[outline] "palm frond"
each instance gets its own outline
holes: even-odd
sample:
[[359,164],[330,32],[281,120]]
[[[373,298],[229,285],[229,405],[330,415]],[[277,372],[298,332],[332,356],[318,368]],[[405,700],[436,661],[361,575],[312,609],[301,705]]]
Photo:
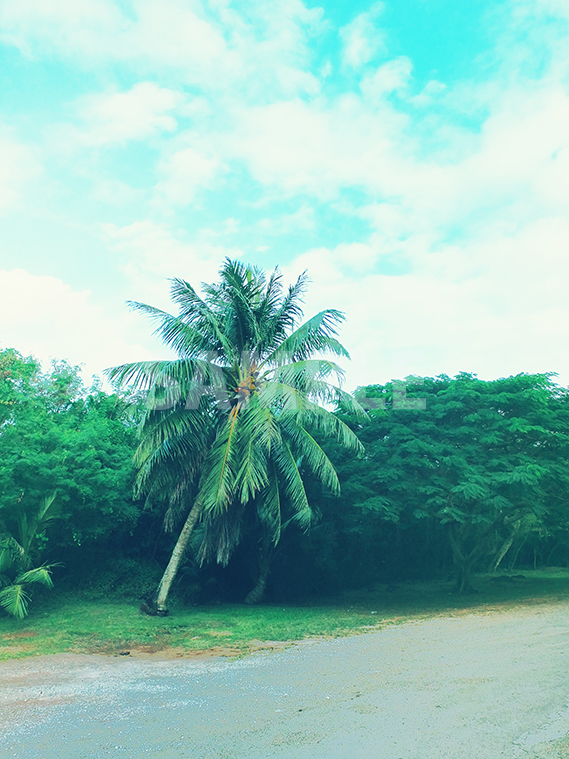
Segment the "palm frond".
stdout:
[[51,569],[56,565],[53,564],[49,565],[44,565],[27,571],[21,574],[17,577],[16,582],[21,585],[35,583],[51,588],[53,587],[53,582],[51,576]]
[[238,262],[226,259],[220,271],[221,279],[220,285],[210,287],[207,291],[211,300],[220,310],[222,315],[220,320],[224,325],[224,333],[230,337],[235,348],[240,352],[247,351],[260,344],[264,325],[259,324],[254,310],[263,294],[265,279],[261,272]]
[[187,408],[198,408],[202,397],[209,395],[223,401],[227,396],[227,383],[223,367],[211,360],[197,357],[171,361],[149,361],[132,363],[106,369],[105,373],[113,383],[119,386],[131,384],[144,393],[148,394],[148,405],[159,410],[166,410],[183,401]]
[[21,556],[23,560],[29,561],[28,551],[30,538],[29,535],[30,534],[28,514],[26,510],[21,507],[16,513],[17,535],[17,541],[22,548]]
[[205,514],[203,521],[204,528],[201,546],[198,553],[198,561],[202,566],[205,561],[215,558],[217,562],[223,566],[227,565],[234,549],[240,541],[242,520],[243,519],[244,505],[237,503],[234,508],[226,510],[218,514]]
[[258,346],[263,353],[265,349],[270,344],[273,330],[268,326],[273,324],[279,313],[281,307],[282,289],[282,276],[277,267],[271,274],[259,303],[254,308],[255,317],[258,323],[263,326],[265,334],[263,336],[263,346]]
[[[152,413],[147,415],[143,422],[140,433],[141,441],[135,454],[135,464],[140,465],[159,447],[169,440],[185,439],[188,445],[197,449],[202,449],[213,437],[215,420],[204,414],[196,411],[178,407],[166,413]],[[185,447],[184,456],[190,448]]]
[[364,448],[356,434],[340,419],[336,415],[313,403],[307,403],[304,410],[303,425],[320,433],[334,440],[347,450],[359,456],[363,454]]
[[219,431],[215,440],[210,448],[204,464],[204,474],[202,478],[199,498],[203,501],[205,514],[212,512],[219,514],[227,510],[234,498],[236,489],[236,476],[239,465],[238,455],[239,451],[239,425],[241,418],[237,405],[228,417],[224,425]]
[[163,524],[166,531],[172,531],[175,525],[182,515],[188,511],[188,504],[192,503],[195,499],[195,485],[193,476],[186,476],[182,473],[179,477],[173,479],[168,488],[162,489],[162,493],[169,493],[168,506],[164,516]]
[[243,410],[240,430],[241,440],[241,466],[237,473],[237,487],[239,496],[242,503],[246,503],[254,499],[266,486],[268,481],[267,466],[272,446],[280,441],[280,431],[274,415],[260,403],[258,396],[254,395]]
[[346,318],[341,312],[334,310],[324,310],[305,322],[286,338],[274,352],[266,359],[275,363],[279,361],[278,355],[283,354],[288,357],[287,361],[305,360],[311,358],[317,353],[326,353],[349,358],[349,352],[334,338],[338,333],[337,326]]
[[282,509],[280,492],[278,475],[275,467],[273,463],[269,461],[268,472],[268,482],[267,486],[259,498],[258,515],[261,522],[267,529],[273,543],[276,545],[279,541],[282,529]]
[[[196,439],[191,434],[187,434],[188,428],[184,428],[181,432],[165,437],[159,442],[160,436],[144,438],[135,455],[135,460],[138,465],[139,469],[135,483],[135,493],[138,498],[146,492],[163,490],[166,494],[172,485],[182,479],[194,482],[199,477],[207,449],[207,443]],[[206,430],[209,434],[212,430]]]
[[270,375],[273,381],[290,385],[314,400],[327,404],[336,401],[339,388],[334,384],[330,384],[330,379],[337,382],[342,381],[345,372],[334,362],[322,359],[310,359],[302,361],[296,361],[292,363],[286,363],[275,368]]
[[281,343],[303,314],[303,310],[301,305],[309,280],[306,270],[298,278],[295,284],[290,286],[286,295],[282,302],[278,311],[275,315],[274,323],[271,327],[274,335],[274,339]]
[[45,523],[47,519],[49,519],[56,509],[56,504],[57,490],[54,491],[43,496],[41,500],[37,515],[38,521],[41,523]]
[[25,551],[22,545],[11,535],[7,533],[0,538],[0,572],[4,571],[15,563],[21,563],[25,557]]
[[158,324],[152,333],[161,337],[163,342],[182,357],[206,357],[219,349],[219,341],[216,334],[204,333],[190,325],[181,317],[172,315],[162,310],[140,302],[126,301],[132,310],[143,313]]
[[0,547],[0,574],[2,574],[11,567],[14,562],[14,556],[12,552],[6,547]]
[[368,416],[365,409],[352,394],[346,392],[340,388],[336,388],[335,396],[336,394],[336,411],[348,414],[354,417],[358,420],[363,420],[368,418]]
[[302,478],[299,471],[297,463],[286,440],[282,439],[279,445],[274,447],[272,457],[281,482],[283,490],[292,508],[296,521],[305,529],[309,528],[313,519],[313,513],[308,501]]
[[147,392],[157,384],[165,384],[173,382],[190,382],[195,374],[195,362],[174,360],[175,361],[144,361],[125,364],[105,369],[104,372],[113,384],[120,386],[130,383],[142,392]]
[[56,499],[57,495],[57,490],[43,496],[36,512],[32,513],[19,523],[20,537],[21,546],[23,550],[23,555],[30,559],[29,555],[32,544],[40,528],[44,528],[54,520],[58,518],[59,506]]
[[23,619],[28,613],[28,608],[30,597],[21,584],[13,584],[0,589],[0,606],[9,614],[17,619]]
[[305,380],[305,386],[299,381],[300,388],[292,385],[274,381],[267,381],[263,384],[258,393],[259,398],[265,406],[272,409],[274,413],[281,413],[287,411],[294,411],[301,415],[306,411],[310,411],[313,406],[321,403],[331,406],[336,405],[339,389],[326,382],[315,380]]
[[303,462],[322,483],[335,495],[340,495],[340,485],[336,471],[328,457],[320,446],[307,430],[295,423],[293,418],[289,417],[281,420],[281,426],[297,458],[302,456]]
[[205,301],[200,298],[189,283],[182,279],[175,278],[171,280],[171,296],[173,301],[178,304],[181,318],[196,330],[206,335],[211,335],[211,341],[215,346],[214,350],[219,351],[227,358],[232,354],[234,347],[228,339],[221,328],[218,317]]
[[258,393],[259,402],[274,413],[282,413],[286,411],[293,412],[301,412],[309,402],[309,400],[304,393],[300,390],[287,384],[272,381],[264,383]]

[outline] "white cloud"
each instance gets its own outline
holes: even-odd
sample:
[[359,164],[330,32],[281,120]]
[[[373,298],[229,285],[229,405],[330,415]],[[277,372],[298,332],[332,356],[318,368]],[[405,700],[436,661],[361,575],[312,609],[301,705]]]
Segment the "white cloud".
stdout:
[[[213,186],[220,174],[240,163],[265,189],[267,215],[255,228],[272,235],[317,228],[313,199],[351,213],[369,222],[371,234],[337,232],[343,244],[304,252],[287,269],[292,276],[307,267],[314,281],[311,305],[343,307],[349,314],[343,340],[354,352],[357,382],[410,374],[475,370],[488,375],[526,370],[569,369],[559,346],[566,342],[569,226],[569,112],[567,35],[544,34],[540,44],[549,46],[552,62],[534,66],[531,78],[523,75],[524,55],[532,64],[532,44],[508,45],[510,30],[498,41],[496,65],[486,82],[462,82],[452,87],[434,79],[415,95],[411,59],[403,56],[378,64],[388,54],[380,24],[381,4],[358,16],[341,31],[346,78],[361,77],[353,93],[328,97],[311,71],[309,39],[321,27],[321,12],[296,0],[250,1],[246,15],[224,0],[202,5],[181,0],[132,0],[130,16],[107,0],[4,0],[0,7],[5,39],[31,55],[67,55],[85,67],[117,63],[145,78],[129,90],[90,95],[75,103],[81,124],[71,133],[79,147],[125,144],[128,140],[149,140],[161,149],[150,211],[157,216],[200,199],[199,189]],[[119,267],[129,277],[130,297],[168,307],[166,276],[182,276],[195,283],[215,280],[223,256],[242,257],[242,253],[211,244],[215,235],[194,230],[192,243],[180,232],[148,220],[104,226],[105,237]],[[32,152],[9,137],[0,139],[0,209],[16,205],[26,180],[36,172]],[[47,289],[91,323],[90,297],[53,280]],[[559,0],[516,0],[511,5],[525,24],[539,11],[567,12],[567,3]],[[108,176],[95,189],[98,198],[139,198],[117,178]],[[298,195],[297,213],[271,219],[272,201]],[[216,228],[227,233],[241,230],[238,202]],[[165,71],[172,90],[149,81]],[[202,86],[208,95],[189,100],[185,91]],[[191,131],[178,130],[178,120],[192,118]],[[89,158],[76,163],[86,172]]]
[[394,92],[403,91],[408,87],[412,71],[412,62],[407,56],[400,56],[382,65],[372,74],[364,78],[361,82],[360,86],[363,95],[373,103],[382,100],[385,96]]
[[215,281],[221,261],[227,256],[240,258],[240,252],[228,249],[205,240],[190,243],[178,239],[166,225],[156,223],[150,220],[145,220],[121,227],[113,224],[101,224],[101,233],[116,257],[118,266],[128,278],[131,291],[128,297],[133,300],[141,300],[166,309],[170,307],[167,294],[168,288],[166,278],[182,278],[197,286],[204,281]]
[[371,6],[370,10],[360,14],[351,22],[342,28],[339,33],[343,43],[343,62],[345,66],[355,69],[360,69],[376,57],[387,52],[385,34],[377,24],[377,20],[383,11],[384,5],[381,1]]
[[292,213],[279,216],[268,217],[261,219],[258,223],[259,229],[266,235],[279,235],[292,234],[296,233],[300,230],[315,230],[316,224],[314,210],[311,206],[305,203],[296,211]]
[[307,268],[313,281],[307,304],[307,314],[328,307],[343,309],[349,317],[340,337],[352,354],[348,386],[401,378],[409,374],[430,375],[445,372],[452,375],[462,371],[474,371],[487,378],[522,372],[559,371],[561,383],[569,384],[569,354],[564,350],[569,341],[569,303],[566,296],[569,279],[569,218],[557,217],[530,222],[513,235],[481,233],[478,239],[471,239],[454,246],[440,246],[435,253],[424,256],[417,270],[398,276],[374,273],[377,252],[372,245],[341,245],[333,249],[315,249],[300,256],[285,268],[289,275]]
[[[488,115],[478,130],[446,127],[447,113],[413,117],[399,112],[395,106],[379,99],[372,103],[351,94],[328,101],[321,99],[308,103],[296,100],[240,110],[237,127],[220,141],[226,154],[245,162],[256,180],[288,195],[304,191],[324,201],[336,200],[343,189],[362,188],[370,199],[377,198],[375,212],[360,203],[360,213],[374,220],[376,231],[389,253],[395,253],[403,241],[424,253],[452,235],[476,235],[479,229],[496,225],[514,230],[529,219],[569,212],[569,92],[556,77],[547,77],[537,84],[520,82],[505,90],[497,90],[487,103]],[[410,67],[401,59],[382,72],[392,83],[383,87],[384,94],[397,82],[403,86]],[[364,79],[361,87],[368,96],[371,79]],[[429,135],[436,135],[429,145]]]
[[86,125],[79,131],[78,139],[85,144],[96,146],[123,143],[129,140],[145,140],[162,132],[174,132],[177,128],[177,121],[170,113],[179,109],[185,102],[185,97],[180,93],[166,88],[162,88],[151,82],[139,82],[126,92],[115,92],[89,95],[82,98],[75,104],[80,119]]
[[195,75],[218,59],[225,57],[226,47],[221,33],[181,0],[163,0],[159,5],[151,0],[133,0],[133,17],[127,15],[114,3],[107,0],[74,0],[73,4],[66,0],[5,0],[0,9],[0,21],[4,30],[2,37],[7,42],[17,46],[23,52],[34,56],[46,51],[75,56],[85,61],[104,58],[122,61],[150,59],[161,65],[185,65],[193,67]]
[[218,159],[205,156],[193,148],[186,148],[175,153],[162,161],[159,167],[159,173],[162,177],[156,186],[157,195],[169,204],[175,206],[183,206],[189,204],[194,198],[199,188],[211,186],[211,183],[220,167],[220,163]]
[[19,48],[23,53],[33,57],[39,47],[51,52],[66,49],[78,50],[88,54],[93,52],[93,39],[110,38],[122,21],[122,15],[115,4],[106,0],[76,0],[71,3],[67,0],[5,0],[0,6],[0,39]]
[[266,101],[267,93],[288,98],[304,93],[314,95],[319,92],[320,84],[318,78],[310,72],[311,53],[309,43],[325,26],[322,7],[308,8],[299,0],[273,0],[269,4],[263,0],[248,0],[246,15],[233,12],[230,23],[226,16],[221,16],[228,34],[232,41],[231,48],[238,56],[242,67],[241,84],[254,100]]
[[[376,88],[382,119],[354,98],[329,104],[280,106],[280,120],[259,116],[264,141],[258,144],[263,160],[252,164],[258,178],[317,193],[319,187],[336,188],[362,187],[378,202],[352,209],[370,222],[374,231],[367,242],[308,251],[286,267],[290,275],[307,267],[314,281],[306,312],[330,306],[345,310],[349,318],[341,337],[354,356],[348,386],[416,373],[427,375],[443,372],[475,371],[487,378],[519,372],[559,371],[561,382],[569,383],[569,358],[563,348],[569,340],[569,96],[566,80],[568,58],[566,49],[538,81],[498,70],[495,81],[448,90],[439,83],[423,94],[437,97],[459,117],[469,109],[468,96],[487,110],[479,129],[448,128],[449,111],[429,113],[425,122],[397,120],[397,111],[381,100],[390,87]],[[281,139],[286,157],[277,165],[269,156]],[[362,92],[369,98],[372,74],[362,81]],[[444,138],[430,144],[424,140],[442,129]],[[402,67],[398,86],[404,87],[409,68]],[[305,133],[307,142],[296,144],[290,135]],[[394,266],[401,274],[385,274]]]
[[[190,78],[199,80],[210,77],[212,73],[226,70],[230,67],[233,56],[227,47],[222,32],[215,23],[205,18],[206,13],[200,3],[193,3],[193,8],[181,0],[162,0],[159,4],[152,0],[135,0],[133,6],[136,16],[136,22],[132,23],[124,35],[124,58],[134,58],[140,62],[145,58],[155,64],[176,67],[185,67]],[[119,31],[117,37],[123,36]]]
[[267,90],[277,88],[288,96],[303,92],[317,92],[318,80],[305,69],[309,56],[307,41],[321,26],[322,9],[307,9],[300,0],[281,0],[270,3],[253,0],[247,4],[246,12],[237,12],[225,2],[205,3],[198,0],[189,4],[186,0],[132,0],[128,13],[109,0],[7,0],[0,5],[0,39],[19,48],[26,56],[39,57],[47,54],[71,57],[88,69],[113,62],[134,66],[140,72],[166,71],[182,82],[205,87],[212,91],[233,93],[237,87],[263,97]]
[[285,192],[308,191],[318,197],[331,199],[336,197],[340,188],[361,186],[379,189],[399,174],[397,153],[393,143],[408,119],[387,106],[380,110],[368,110],[355,95],[345,95],[328,104],[323,100],[312,103],[297,100],[241,110],[235,131],[225,139],[226,149],[233,155],[245,161],[256,179],[264,183],[280,186]]
[[34,275],[22,269],[0,270],[0,289],[3,295],[0,301],[0,324],[3,348],[13,347],[25,355],[35,355],[47,369],[50,359],[66,359],[73,365],[84,364],[83,375],[88,382],[93,374],[100,374],[105,367],[131,361],[150,358],[152,341],[147,339],[133,316],[124,312],[113,316],[94,304],[89,291],[76,291],[63,281],[54,277]]
[[41,174],[41,168],[31,148],[19,142],[8,133],[0,133],[0,215],[21,206],[25,189],[29,182]]

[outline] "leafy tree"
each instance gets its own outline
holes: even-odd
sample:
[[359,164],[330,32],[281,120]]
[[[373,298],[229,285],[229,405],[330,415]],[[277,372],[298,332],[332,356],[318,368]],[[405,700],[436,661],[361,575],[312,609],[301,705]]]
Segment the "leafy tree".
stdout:
[[360,390],[357,396],[368,405],[368,420],[360,425],[359,434],[366,447],[367,461],[350,463],[352,469],[361,469],[355,501],[359,509],[396,522],[405,519],[434,520],[444,527],[456,569],[456,591],[470,592],[472,568],[485,556],[493,554],[492,566],[497,566],[510,548],[520,531],[548,522],[554,510],[567,510],[569,477],[569,409],[567,392],[555,386],[549,375],[522,375],[486,382],[468,374],[462,374],[453,379],[445,376],[423,379],[419,394],[426,398],[426,408],[408,409],[391,404],[394,386],[371,386]]
[[31,357],[25,358],[14,349],[0,350],[0,430],[8,423],[13,422],[17,413],[24,405],[30,394],[32,385],[39,375],[40,369],[39,363]]
[[319,404],[343,401],[356,413],[357,405],[331,381],[339,382],[343,371],[332,360],[316,356],[326,353],[347,358],[348,353],[335,337],[343,316],[337,311],[326,309],[297,327],[307,280],[305,273],[285,292],[277,269],[267,278],[261,270],[226,259],[220,271],[220,282],[203,286],[203,299],[186,280],[172,279],[171,295],[180,312],[176,317],[146,304],[131,304],[157,324],[156,333],[180,356],[177,360],[133,363],[109,370],[109,377],[121,384],[127,382],[148,393],[149,408],[141,428],[141,441],[136,458],[139,469],[137,489],[151,498],[167,491],[170,505],[166,520],[172,521],[176,511],[191,507],[150,610],[160,614],[167,613],[167,597],[192,533],[200,519],[205,527],[200,559],[215,556],[220,563],[226,563],[239,540],[246,506],[253,509],[270,542],[278,543],[287,507],[297,522],[307,528],[314,518],[303,483],[300,466],[314,473],[332,493],[340,492],[336,471],[313,434],[327,435],[355,453],[362,448],[355,434],[342,421]]
[[44,494],[56,491],[61,519],[53,536],[54,544],[64,545],[75,544],[106,534],[122,523],[135,525],[139,510],[132,500],[130,490],[134,472],[130,461],[135,445],[135,428],[134,419],[129,429],[128,414],[123,400],[97,391],[89,395],[77,395],[76,371],[69,373],[70,367],[63,366],[64,373],[71,381],[68,386],[69,394],[65,395],[62,386],[62,366],[58,364],[49,375],[38,375],[14,414],[12,422],[5,424],[0,431],[0,454],[3,464],[0,474],[0,513],[14,514],[16,509],[34,513]]
[[3,548],[4,584],[21,585],[19,601],[14,590],[2,591],[8,609],[25,607],[24,583],[43,581],[47,585],[48,573],[39,571],[25,575],[22,583],[14,579],[49,555],[59,557],[63,549],[108,535],[120,529],[133,529],[141,509],[132,501],[132,485],[134,474],[131,458],[136,446],[136,414],[125,399],[115,395],[110,396],[95,388],[89,393],[83,387],[77,369],[63,362],[55,363],[50,372],[43,374],[34,359],[25,359],[14,350],[0,352],[0,394],[3,422],[0,426],[0,536]]

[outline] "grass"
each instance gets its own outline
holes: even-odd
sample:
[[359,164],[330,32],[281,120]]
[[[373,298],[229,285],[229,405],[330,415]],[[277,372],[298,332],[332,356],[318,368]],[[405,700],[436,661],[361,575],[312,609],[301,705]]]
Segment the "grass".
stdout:
[[395,587],[378,586],[374,590],[345,593],[333,601],[311,605],[264,605],[256,607],[226,604],[213,607],[173,608],[170,616],[163,618],[149,617],[140,613],[136,602],[87,601],[68,596],[55,596],[32,607],[31,615],[21,622],[4,616],[0,619],[0,661],[33,655],[63,653],[87,653],[144,655],[158,653],[171,656],[187,656],[202,653],[241,655],[262,647],[285,645],[289,642],[312,638],[345,636],[404,622],[444,615],[504,610],[530,604],[545,604],[569,600],[569,569],[550,569],[524,572],[524,576],[516,578],[481,576],[475,581],[480,593],[462,597],[449,594],[449,584],[440,581],[403,583]]

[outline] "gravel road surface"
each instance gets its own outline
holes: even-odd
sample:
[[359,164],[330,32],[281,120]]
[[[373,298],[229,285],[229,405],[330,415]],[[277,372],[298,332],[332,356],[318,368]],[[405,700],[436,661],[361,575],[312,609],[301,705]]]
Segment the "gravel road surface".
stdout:
[[260,653],[241,659],[171,660],[69,655],[38,657],[0,664],[0,757],[31,759],[285,759],[569,759],[569,606],[561,604],[532,606],[500,613],[462,615],[400,625],[350,638],[302,643],[281,651]]

